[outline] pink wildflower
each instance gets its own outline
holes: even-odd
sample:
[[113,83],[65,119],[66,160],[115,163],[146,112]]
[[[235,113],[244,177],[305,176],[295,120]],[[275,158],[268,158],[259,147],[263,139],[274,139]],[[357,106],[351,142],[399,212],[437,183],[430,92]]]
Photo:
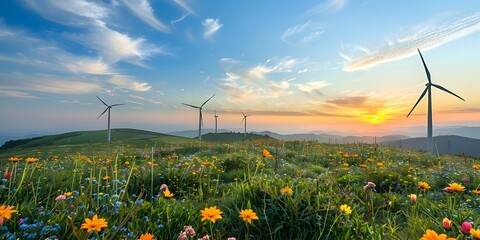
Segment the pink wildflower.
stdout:
[[62,195],[57,196],[55,199],[55,201],[61,201],[66,199],[66,196],[62,194]]
[[465,235],[469,235],[470,233],[471,228],[472,230],[472,224],[469,222],[463,222],[462,225],[461,230]]
[[366,189],[374,188],[376,186],[375,183],[371,182],[367,182],[367,183],[364,187],[363,185],[363,190],[368,190]]
[[5,176],[6,180],[7,179],[11,178],[12,174],[12,172],[8,172]]
[[191,237],[195,236],[196,233],[192,226],[184,226],[184,230],[185,234]]
[[162,192],[168,190],[168,186],[166,184],[162,184],[160,187],[160,189]]

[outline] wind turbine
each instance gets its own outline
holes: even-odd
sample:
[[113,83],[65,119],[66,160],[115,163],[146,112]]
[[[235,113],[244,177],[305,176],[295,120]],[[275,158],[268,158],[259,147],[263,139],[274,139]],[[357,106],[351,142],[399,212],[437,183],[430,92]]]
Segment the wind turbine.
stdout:
[[407,117],[408,118],[415,108],[425,95],[428,91],[428,109],[427,130],[427,149],[429,152],[433,152],[433,132],[432,109],[431,88],[433,86],[439,89],[451,94],[464,101],[466,101],[461,97],[441,86],[433,83],[431,81],[431,76],[421,53],[419,49],[417,49],[419,53],[423,63],[425,70],[427,76],[428,82],[425,89],[416,103],[408,114]]
[[241,111],[241,112],[243,116],[242,122],[244,122],[244,133],[246,137],[247,134],[246,128],[247,124],[247,117],[252,116],[250,115],[245,115],[243,111]]
[[107,142],[110,142],[111,137],[110,120],[110,111],[112,107],[122,105],[126,105],[124,104],[117,104],[109,105],[107,104],[101,99],[97,96],[96,96],[107,108],[103,111],[97,119],[97,120],[104,114],[108,111],[108,125],[107,138]]
[[205,104],[212,98],[216,95],[215,94],[208,99],[200,106],[196,106],[184,103],[182,103],[182,104],[190,107],[199,109],[199,132],[198,139],[201,140],[201,129],[203,124],[202,109]]
[[215,133],[217,133],[217,125],[218,115],[216,114],[216,110],[214,115],[215,119]]

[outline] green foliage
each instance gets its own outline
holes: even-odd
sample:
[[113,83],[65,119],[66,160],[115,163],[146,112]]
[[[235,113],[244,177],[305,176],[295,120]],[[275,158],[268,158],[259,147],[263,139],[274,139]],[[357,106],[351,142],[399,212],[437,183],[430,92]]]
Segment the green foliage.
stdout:
[[[479,164],[478,160],[460,158],[453,156],[433,156],[428,154],[362,144],[331,145],[312,142],[281,142],[269,139],[246,141],[235,143],[205,143],[168,136],[155,136],[151,139],[125,140],[106,145],[101,143],[45,146],[41,148],[16,148],[5,151],[0,155],[0,171],[5,177],[0,184],[0,204],[14,206],[17,211],[0,226],[0,239],[16,238],[25,239],[136,239],[143,233],[152,233],[159,239],[176,239],[186,225],[194,227],[197,239],[207,234],[214,239],[233,237],[240,239],[418,239],[429,229],[462,239],[461,224],[465,221],[473,222],[475,229],[480,228],[480,197],[471,191],[480,187],[479,170],[473,167]],[[108,226],[97,233],[88,234],[80,227],[86,218],[90,218],[95,214],[107,220]],[[201,221],[200,210],[216,205],[223,213],[218,222]],[[250,208],[260,217],[249,224],[239,217],[239,211]],[[453,182],[462,184],[467,190],[451,193],[441,190]],[[38,162],[11,161],[10,157],[37,157]],[[453,229],[447,232],[441,225],[445,216],[453,222]],[[159,187],[166,184],[173,197],[169,199]],[[126,130],[120,134],[149,135],[145,132]],[[426,191],[418,186],[419,181],[427,182],[432,188]],[[352,209],[351,213],[342,211],[340,206],[345,204]],[[262,156],[262,149],[268,150],[273,158]],[[377,186],[364,189],[368,182],[373,182]],[[409,194],[416,194],[417,200],[412,203]],[[53,144],[62,142],[58,136]],[[66,196],[65,200],[57,199],[60,195]]]

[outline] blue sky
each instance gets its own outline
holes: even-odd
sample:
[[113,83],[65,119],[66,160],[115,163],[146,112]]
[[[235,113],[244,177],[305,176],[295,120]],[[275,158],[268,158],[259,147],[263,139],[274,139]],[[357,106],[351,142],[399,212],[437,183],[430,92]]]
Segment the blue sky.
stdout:
[[417,49],[421,50],[435,82],[465,98],[465,103],[439,90],[433,90],[434,126],[468,125],[480,126],[479,66],[480,59],[480,4],[474,1],[427,0],[423,1],[362,1],[340,0],[314,1],[278,1],[110,0],[106,1],[58,0],[7,0],[1,2],[0,18],[0,132],[52,131],[56,132],[106,128],[106,118],[96,119],[104,108],[95,96],[99,95],[106,103],[127,103],[112,109],[112,127],[130,127],[164,132],[197,128],[198,112],[180,103],[199,105],[211,96],[217,94],[204,108],[205,128],[213,128],[213,110],[219,114],[219,128],[242,129],[240,109],[253,116],[249,119],[249,130],[270,130],[285,133],[317,130],[346,132],[353,134],[385,134],[412,126],[425,125],[426,98],[409,118],[405,117],[424,89],[426,78]]

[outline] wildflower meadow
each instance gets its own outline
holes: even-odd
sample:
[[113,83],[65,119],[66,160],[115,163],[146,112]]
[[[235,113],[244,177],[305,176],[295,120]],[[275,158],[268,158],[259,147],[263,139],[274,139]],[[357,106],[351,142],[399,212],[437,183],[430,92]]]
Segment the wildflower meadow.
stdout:
[[114,144],[93,150],[84,147],[64,149],[51,148],[41,151],[23,151],[10,155],[3,154],[0,163],[0,239],[225,239],[427,239],[480,239],[480,159],[416,152],[369,144],[321,144],[316,142],[298,141],[284,142],[270,139],[230,143],[191,142],[183,144],[132,146],[121,144]]

